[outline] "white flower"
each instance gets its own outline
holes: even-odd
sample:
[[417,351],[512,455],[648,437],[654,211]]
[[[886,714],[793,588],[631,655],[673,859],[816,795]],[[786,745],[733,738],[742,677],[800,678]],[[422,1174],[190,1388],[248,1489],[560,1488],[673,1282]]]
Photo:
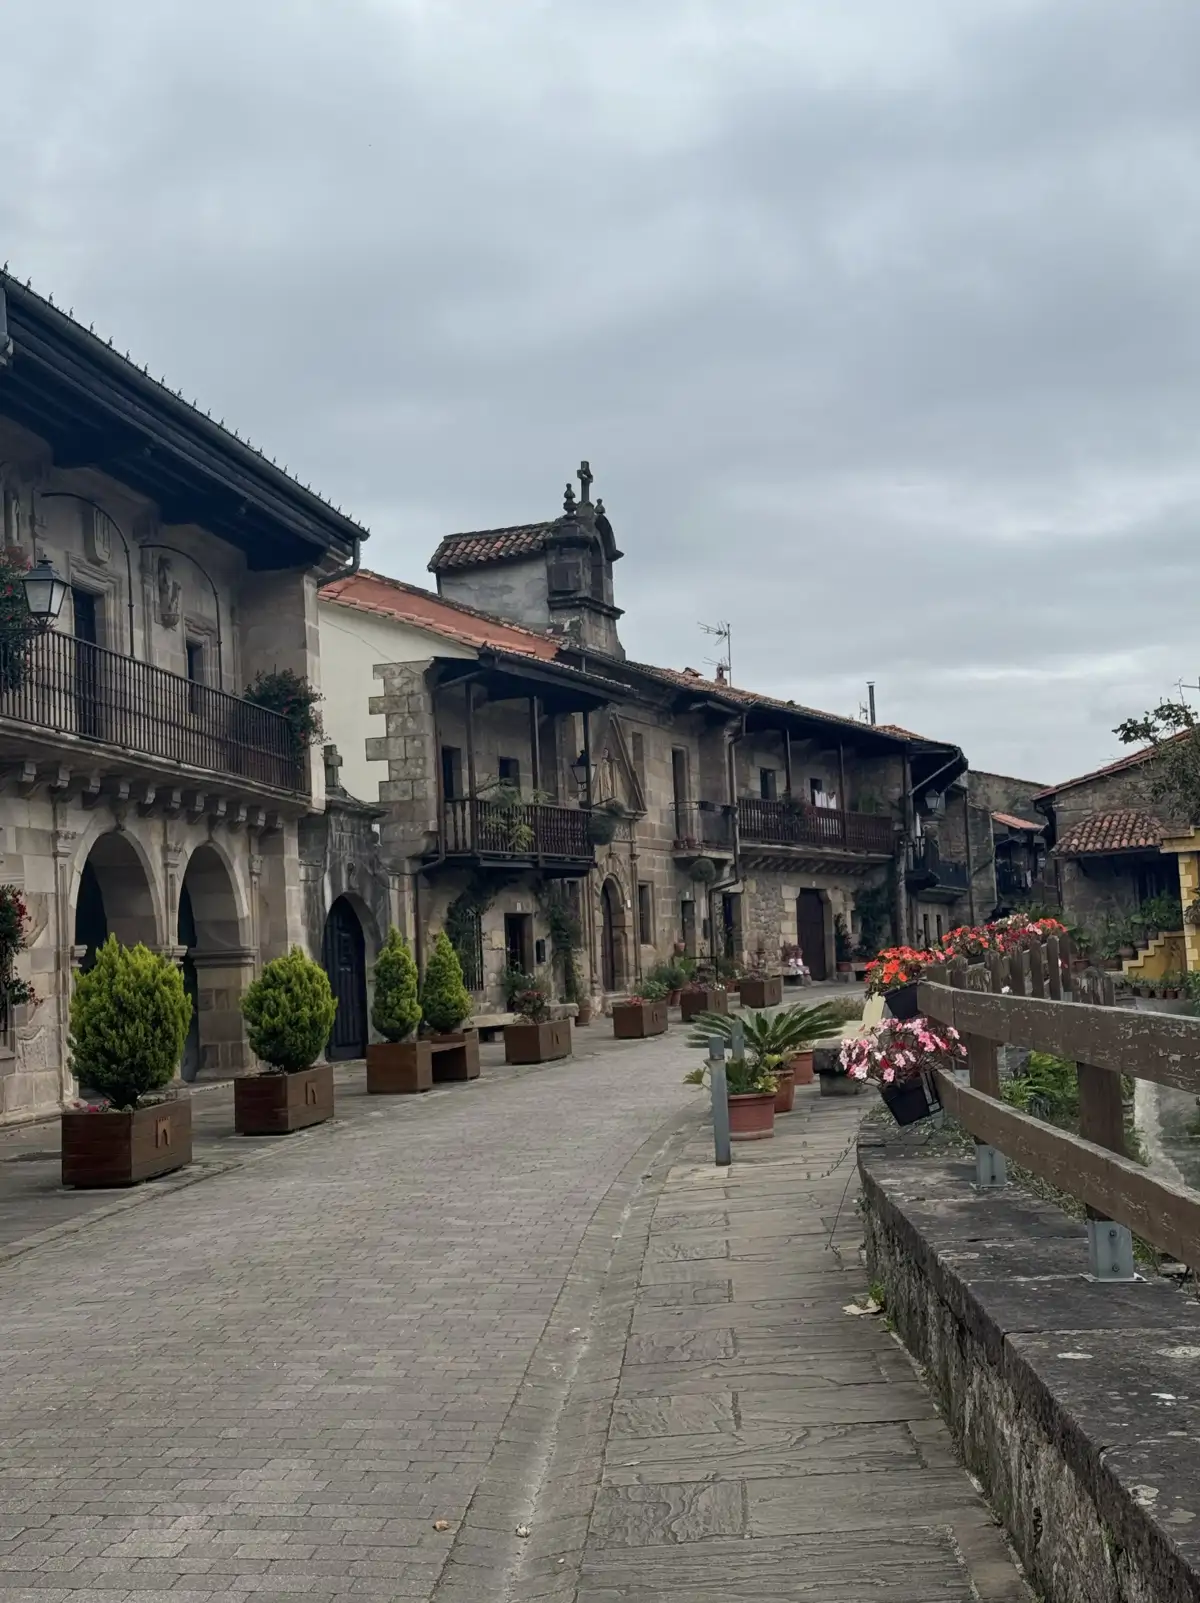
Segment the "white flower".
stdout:
[[1003,986],[1001,990],[1001,994],[1006,995],[1012,994],[1010,986]]

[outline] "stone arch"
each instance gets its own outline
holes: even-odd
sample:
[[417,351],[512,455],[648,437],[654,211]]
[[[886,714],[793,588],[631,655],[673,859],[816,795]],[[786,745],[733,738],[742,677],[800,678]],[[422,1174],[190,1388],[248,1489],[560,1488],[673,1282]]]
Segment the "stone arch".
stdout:
[[74,945],[84,968],[90,966],[97,948],[110,933],[126,946],[141,943],[157,951],[163,945],[154,874],[148,858],[135,837],[118,829],[96,834],[82,849],[73,877],[72,912]]
[[628,980],[629,924],[627,901],[619,880],[610,873],[605,878],[600,889],[600,949],[602,984],[607,992],[623,990]]
[[356,1059],[365,1056],[368,1037],[367,958],[368,946],[367,921],[375,923],[369,912],[357,897],[345,893],[334,900],[326,917],[323,933],[321,959],[337,1002],[337,1009],[327,1048],[327,1056],[332,1060]]
[[254,974],[255,952],[246,942],[245,901],[237,875],[226,853],[209,839],[192,851],[182,877],[174,932],[186,989],[192,1000],[193,1012],[180,1073],[186,1080],[235,1074],[249,1067],[250,1055],[240,1010],[241,997]]

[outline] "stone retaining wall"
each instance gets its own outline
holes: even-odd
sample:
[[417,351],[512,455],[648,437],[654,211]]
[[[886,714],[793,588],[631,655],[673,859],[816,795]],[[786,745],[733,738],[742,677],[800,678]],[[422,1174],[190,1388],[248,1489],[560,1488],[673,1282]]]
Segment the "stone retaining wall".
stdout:
[[1200,1304],[1157,1277],[1127,1285],[1098,1284],[1086,1279],[1086,1243],[1082,1224],[1014,1187],[983,1194],[973,1188],[974,1164],[925,1151],[922,1132],[864,1137],[859,1153],[868,1260],[898,1334],[924,1369],[968,1467],[980,1479],[1045,1603],[1178,1603],[1200,1599]]

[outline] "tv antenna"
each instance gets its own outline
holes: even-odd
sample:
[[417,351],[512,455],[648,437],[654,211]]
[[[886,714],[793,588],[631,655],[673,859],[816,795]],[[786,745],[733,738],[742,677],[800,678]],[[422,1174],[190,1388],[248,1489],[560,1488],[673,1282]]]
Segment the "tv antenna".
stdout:
[[699,627],[707,634],[715,637],[724,647],[722,655],[716,659],[704,659],[716,666],[718,682],[732,683],[731,623],[727,620],[712,624],[700,623]]

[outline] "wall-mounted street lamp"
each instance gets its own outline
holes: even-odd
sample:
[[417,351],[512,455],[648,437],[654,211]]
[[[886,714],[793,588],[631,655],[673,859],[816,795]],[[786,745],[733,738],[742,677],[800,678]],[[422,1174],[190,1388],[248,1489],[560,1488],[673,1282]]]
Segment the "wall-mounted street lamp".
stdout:
[[589,782],[594,776],[594,769],[586,752],[582,750],[575,761],[569,765],[569,770],[576,784],[581,792],[588,788]]
[[60,576],[48,558],[42,557],[33,568],[27,571],[22,578],[22,585],[30,618],[39,634],[43,634],[52,628],[60,615],[70,587]]

